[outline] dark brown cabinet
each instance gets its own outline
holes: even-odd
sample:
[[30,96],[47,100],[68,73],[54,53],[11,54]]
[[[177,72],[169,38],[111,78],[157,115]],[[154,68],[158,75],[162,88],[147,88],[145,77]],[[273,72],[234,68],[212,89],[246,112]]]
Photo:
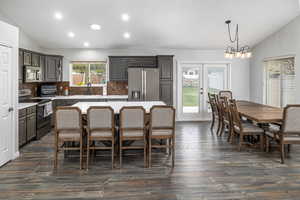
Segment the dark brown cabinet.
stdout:
[[158,64],[158,66],[160,70],[160,79],[167,80],[173,80],[173,56],[157,56]]
[[36,113],[28,115],[27,114],[26,120],[27,138],[26,136],[27,141],[29,141],[35,138],[36,136]]
[[23,69],[23,65],[24,67],[23,60],[23,51],[21,50],[19,50],[19,76],[18,77],[20,78],[18,78],[20,82],[23,82],[23,76],[24,78]]
[[165,102],[168,105],[173,105],[173,62],[173,56],[169,55],[165,55],[161,56],[157,56],[157,60],[158,66],[160,70],[160,100]]
[[46,56],[46,60],[44,74],[44,82],[55,82],[62,81],[62,57],[58,56]]
[[32,53],[31,56],[32,54],[31,58],[32,56],[32,66],[36,67],[40,67],[40,55],[36,53]]
[[19,130],[19,146],[24,146],[22,145],[26,144],[27,139],[25,138],[27,138],[26,133],[27,130],[26,125],[26,109],[21,109],[23,110],[19,110],[19,126],[18,124]]
[[24,80],[24,66],[29,66],[38,67],[41,69],[42,75],[42,82],[58,82],[62,81],[63,68],[63,57],[58,55],[46,55],[41,53],[35,52],[30,51],[25,49],[19,49],[19,82],[23,82]]
[[27,66],[31,66],[32,64],[32,53],[30,52],[24,51],[23,65]]
[[45,56],[44,55],[40,55],[40,63],[39,61],[40,67],[42,74],[43,80],[45,76]]
[[110,81],[127,81],[128,79],[128,68],[131,67],[155,68],[157,67],[157,61],[155,56],[109,56],[109,77]]
[[173,81],[171,80],[160,80],[160,100],[164,102],[168,105],[173,105]]
[[35,138],[36,138],[36,106],[33,106],[31,107],[19,110],[19,146],[22,146],[30,141]]

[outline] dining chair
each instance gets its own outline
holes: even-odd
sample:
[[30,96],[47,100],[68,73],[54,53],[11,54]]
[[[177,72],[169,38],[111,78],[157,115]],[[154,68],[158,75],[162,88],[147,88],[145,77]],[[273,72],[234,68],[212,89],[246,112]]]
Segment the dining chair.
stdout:
[[224,112],[223,105],[224,97],[221,97],[218,95],[217,94],[215,99],[218,116],[218,126],[216,134],[217,136],[221,136],[223,131],[224,131],[224,125],[225,127],[224,120]]
[[[128,149],[143,149],[144,151],[144,166],[147,167],[147,140],[146,136],[145,115],[145,110],[143,107],[139,106],[133,106],[131,107],[123,107],[120,111],[120,137],[119,141],[120,155],[120,169],[122,166],[122,156],[123,150]],[[129,146],[125,146],[125,141],[143,141],[143,146],[139,146],[133,145]]]
[[239,139],[238,150],[240,151],[242,147],[242,145],[246,143],[244,140],[244,136],[258,136],[260,140],[260,147],[262,151],[264,147],[264,130],[261,128],[249,122],[243,122],[237,108],[236,101],[237,100],[232,99],[230,100],[229,101],[229,105],[232,118],[233,134],[237,134],[239,135]]
[[219,91],[219,96],[222,97],[227,97],[228,99],[232,99],[233,98],[232,93],[230,90],[223,90]]
[[[151,167],[152,161],[152,148],[165,148],[169,149],[169,155],[172,154],[172,168],[174,167],[175,161],[175,109],[171,106],[153,106],[150,111],[150,116],[149,137],[149,167]],[[154,144],[151,142],[155,139],[161,140],[165,140],[168,141],[164,144]]]
[[[80,152],[80,169],[82,169],[83,145],[83,137],[82,118],[81,111],[79,108],[75,107],[57,107],[55,113],[55,135],[54,162],[54,168],[57,168],[59,150],[79,150]],[[69,147],[65,146],[64,142],[79,142],[79,147]],[[64,145],[60,146],[60,144],[61,143]]]
[[216,95],[214,94],[208,93],[209,104],[210,104],[212,116],[211,131],[213,131],[215,124],[215,122],[218,118],[218,113],[217,113],[218,111],[216,103]]
[[285,154],[285,145],[288,145],[288,152],[291,144],[300,144],[300,122],[299,124],[300,116],[300,106],[299,104],[297,105],[288,105],[284,108],[283,117],[283,122],[281,127],[279,126],[271,126],[268,131],[266,131],[267,140],[266,141],[266,146],[269,147],[269,138],[275,139],[279,144],[279,148],[281,153],[281,163],[284,164]]
[[223,125],[220,134],[221,137],[226,127],[228,131],[228,136],[227,141],[229,142],[231,139],[233,128],[232,123],[232,119],[230,111],[229,102],[228,104],[229,99],[226,97],[221,97],[222,101],[221,102],[223,117]]
[[[87,111],[87,128],[86,126],[87,134],[87,159],[86,168],[88,169],[89,164],[90,150],[111,150],[112,169],[113,167],[114,169],[114,163],[115,141],[115,131],[114,112],[112,108],[111,107],[101,106],[91,106]],[[109,141],[111,142],[111,146],[96,146],[96,141]],[[91,146],[94,142],[95,146]]]

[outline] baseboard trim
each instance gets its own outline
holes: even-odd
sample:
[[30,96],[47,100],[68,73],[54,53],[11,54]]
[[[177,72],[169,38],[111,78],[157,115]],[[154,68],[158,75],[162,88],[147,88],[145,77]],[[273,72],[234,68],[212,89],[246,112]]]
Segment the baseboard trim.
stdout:
[[18,158],[20,155],[19,151],[18,151],[14,153],[13,158],[14,159]]

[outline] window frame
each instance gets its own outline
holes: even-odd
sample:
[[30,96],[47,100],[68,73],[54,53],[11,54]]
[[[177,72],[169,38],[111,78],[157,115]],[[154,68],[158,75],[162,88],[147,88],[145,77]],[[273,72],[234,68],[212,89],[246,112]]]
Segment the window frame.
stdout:
[[108,72],[108,62],[106,61],[71,61],[69,65],[69,77],[70,87],[87,87],[87,84],[81,85],[77,85],[73,84],[72,74],[73,72],[73,64],[88,64],[88,74],[89,82],[91,78],[90,67],[91,64],[104,63],[105,63],[105,75],[106,79],[104,84],[91,84],[91,87],[100,87],[107,86],[107,82],[109,81]]
[[[264,104],[268,105],[268,82],[267,77],[268,73],[267,66],[267,62],[274,61],[278,61],[284,59],[293,59],[294,61],[295,79],[296,79],[296,59],[296,55],[288,55],[286,56],[282,56],[266,58],[262,60],[263,82],[263,99],[262,99]],[[282,81],[283,83],[282,75],[283,69],[281,66],[280,71],[280,108],[283,108],[283,99],[284,97],[282,93]]]

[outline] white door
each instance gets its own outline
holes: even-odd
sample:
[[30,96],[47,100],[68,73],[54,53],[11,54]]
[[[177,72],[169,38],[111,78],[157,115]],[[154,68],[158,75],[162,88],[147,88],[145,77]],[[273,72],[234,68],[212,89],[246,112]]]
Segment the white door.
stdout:
[[0,125],[1,129],[0,134],[0,166],[4,164],[10,160],[11,156],[12,146],[12,141],[11,143],[12,137],[12,108],[11,110],[12,102],[12,84],[11,69],[12,65],[11,58],[11,48],[4,46],[0,45],[0,92],[1,90],[0,99]]
[[192,121],[210,120],[211,115],[209,106],[207,102],[208,98],[207,92],[218,93],[218,91],[228,89],[229,75],[229,64],[217,64],[209,63],[211,64],[197,63],[181,63],[178,69],[178,119],[183,121],[187,120]]

